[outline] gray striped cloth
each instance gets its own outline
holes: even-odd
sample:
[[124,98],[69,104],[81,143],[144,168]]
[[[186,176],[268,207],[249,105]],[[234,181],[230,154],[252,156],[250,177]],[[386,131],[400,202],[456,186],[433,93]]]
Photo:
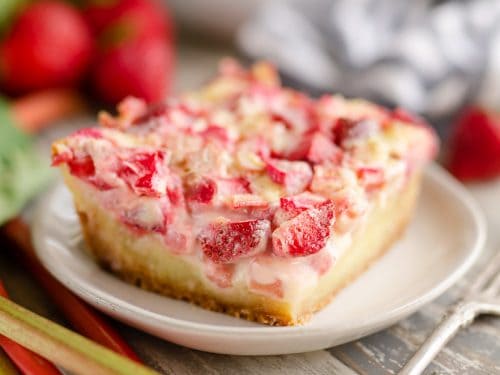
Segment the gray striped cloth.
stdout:
[[287,77],[291,77],[301,86],[317,92],[330,91],[340,92],[348,96],[360,96],[386,104],[403,106],[434,120],[449,118],[467,103],[477,103],[500,110],[500,0],[440,1],[398,0],[282,0],[265,3],[240,29],[237,38],[240,49],[251,58],[264,58],[273,61]]

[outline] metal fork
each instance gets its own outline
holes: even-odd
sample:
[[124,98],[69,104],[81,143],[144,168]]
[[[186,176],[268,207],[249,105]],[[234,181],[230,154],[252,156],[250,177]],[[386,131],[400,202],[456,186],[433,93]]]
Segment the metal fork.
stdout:
[[420,348],[398,374],[403,375],[416,375],[421,374],[432,360],[453,336],[457,333],[459,329],[467,326],[472,323],[477,316],[484,314],[489,314],[500,315],[500,252],[490,260],[488,265],[485,269],[472,284],[461,301],[454,305],[444,317],[442,321]]

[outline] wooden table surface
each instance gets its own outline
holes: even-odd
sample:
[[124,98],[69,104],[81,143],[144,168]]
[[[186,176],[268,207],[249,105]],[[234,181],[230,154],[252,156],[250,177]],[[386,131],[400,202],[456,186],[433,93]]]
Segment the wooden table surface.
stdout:
[[[250,357],[230,356],[206,353],[181,347],[161,340],[117,322],[113,322],[148,365],[165,374],[283,374],[395,374],[432,330],[448,307],[459,298],[464,288],[479,272],[493,252],[500,249],[500,195],[500,180],[468,187],[485,211],[489,227],[489,235],[486,248],[481,258],[467,276],[441,297],[408,318],[390,328],[354,342],[325,350],[293,355]],[[436,358],[424,374],[500,374],[500,318],[482,317],[467,329],[461,331]],[[0,274],[14,300],[39,313],[61,322],[64,322],[36,284],[20,270],[6,252],[0,250]],[[219,58],[229,52],[224,49],[181,46],[178,56],[176,90],[195,87],[213,74]],[[0,239],[0,248],[5,250],[6,244],[5,239]]]

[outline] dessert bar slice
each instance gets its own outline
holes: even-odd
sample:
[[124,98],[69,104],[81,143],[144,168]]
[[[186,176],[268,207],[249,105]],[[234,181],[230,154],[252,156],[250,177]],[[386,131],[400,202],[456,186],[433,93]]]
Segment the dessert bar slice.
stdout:
[[127,98],[118,107],[118,115],[100,114],[98,127],[83,129],[53,144],[53,164],[61,168],[66,184],[72,192],[88,247],[99,263],[122,278],[143,288],[195,303],[205,308],[272,325],[296,325],[307,321],[313,313],[327,304],[339,290],[353,280],[386,251],[400,236],[412,214],[418,194],[422,169],[437,151],[436,135],[422,120],[401,110],[388,110],[360,99],[348,100],[338,96],[325,96],[317,99],[281,86],[274,68],[266,63],[258,63],[247,71],[231,60],[222,61],[219,75],[199,90],[181,95],[151,106],[136,98]]

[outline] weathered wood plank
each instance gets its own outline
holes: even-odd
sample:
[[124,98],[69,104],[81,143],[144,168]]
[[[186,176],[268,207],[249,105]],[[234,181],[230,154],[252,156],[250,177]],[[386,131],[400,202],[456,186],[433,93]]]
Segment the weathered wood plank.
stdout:
[[292,355],[270,356],[231,356],[206,353],[181,347],[147,335],[132,328],[123,326],[121,330],[141,356],[151,365],[159,371],[166,374],[242,374],[246,375],[261,374],[285,374],[293,375],[297,374],[322,375],[330,374],[351,375],[356,373],[326,351],[321,351]]

